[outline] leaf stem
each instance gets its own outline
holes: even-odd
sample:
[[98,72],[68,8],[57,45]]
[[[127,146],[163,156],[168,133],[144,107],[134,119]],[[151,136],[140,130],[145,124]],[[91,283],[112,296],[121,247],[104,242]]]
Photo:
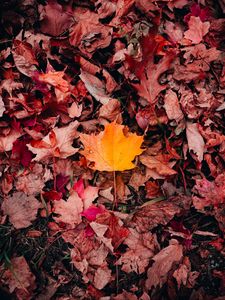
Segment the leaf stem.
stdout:
[[54,185],[54,189],[56,192],[56,161],[54,155],[53,158],[53,173]]
[[117,206],[117,193],[116,178],[116,171],[113,171],[113,181],[114,193],[113,206],[112,210],[114,210]]

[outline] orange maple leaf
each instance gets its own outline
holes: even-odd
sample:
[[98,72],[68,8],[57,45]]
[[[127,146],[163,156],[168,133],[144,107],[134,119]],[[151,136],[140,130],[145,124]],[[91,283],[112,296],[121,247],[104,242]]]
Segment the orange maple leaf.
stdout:
[[117,124],[116,121],[106,125],[104,131],[97,135],[93,135],[81,134],[80,137],[85,149],[80,152],[90,161],[95,163],[91,168],[96,170],[103,171],[122,171],[134,168],[135,166],[132,162],[136,155],[140,154],[144,151],[140,147],[143,141],[143,136],[139,136],[134,133],[129,132],[125,135],[123,130],[125,126]]

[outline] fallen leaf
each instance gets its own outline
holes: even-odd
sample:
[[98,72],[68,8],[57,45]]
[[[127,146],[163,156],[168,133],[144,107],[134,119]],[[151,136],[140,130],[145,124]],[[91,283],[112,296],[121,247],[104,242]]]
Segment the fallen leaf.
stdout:
[[14,40],[14,48],[15,48],[12,52],[13,57],[15,64],[15,65],[20,72],[25,75],[29,77],[32,77],[35,71],[37,71],[36,65],[38,65],[38,63],[35,57],[34,52],[31,45],[25,41]]
[[202,22],[207,21],[207,20],[210,16],[210,11],[208,7],[205,7],[203,10],[198,4],[194,3],[190,8],[190,13],[185,16],[184,21],[187,22],[189,21],[191,16],[200,17],[200,18]]
[[112,240],[112,244],[115,250],[116,249],[117,249],[121,243],[125,240],[129,233],[129,229],[123,226],[122,220],[120,223],[120,219],[113,214],[113,212],[112,212],[107,211],[103,213],[98,215],[95,222],[105,226],[107,225],[108,227],[107,231],[105,232],[104,237],[105,237]]
[[106,266],[102,266],[98,268],[95,273],[94,278],[93,284],[96,288],[100,290],[104,288],[110,281],[111,277],[111,270]]
[[73,102],[71,106],[68,109],[69,116],[72,118],[79,117],[81,116],[82,110],[82,105],[79,105],[75,102]]
[[196,183],[193,189],[193,192],[198,195],[193,195],[192,200],[193,198],[193,204],[197,210],[204,210],[204,208],[212,206],[215,207],[225,203],[225,174],[220,174],[220,175],[216,177],[215,181],[209,181],[205,178],[201,179],[196,179]]
[[91,222],[96,220],[97,215],[103,213],[105,211],[103,207],[98,207],[94,205],[93,205],[89,207],[83,211],[81,215],[85,217],[88,221],[92,221]]
[[84,184],[83,179],[80,179],[74,184],[73,189],[77,192],[79,196],[83,201],[83,203],[84,209],[88,209],[92,204],[92,203],[98,196],[99,189],[100,188],[89,185],[85,187],[84,188]]
[[0,96],[0,117],[2,117],[5,110],[5,105],[3,101],[2,96]]
[[110,1],[106,0],[98,0],[95,5],[96,5],[96,6],[98,10],[98,15],[100,19],[102,19],[112,15],[116,10],[116,4]]
[[33,196],[32,195],[28,196],[25,193],[21,192],[16,192],[10,197],[6,197],[3,202],[1,207],[3,211],[3,213],[9,216],[9,220],[13,225],[16,229],[26,228],[32,224],[31,222],[35,220],[38,210],[41,206],[40,202]]
[[0,87],[1,93],[3,89],[4,90],[8,92],[11,97],[12,97],[12,93],[14,90],[18,90],[22,88],[23,88],[23,84],[21,82],[17,82],[11,79],[6,79],[1,81]]
[[5,270],[2,276],[2,279],[7,286],[8,284],[10,293],[11,293],[15,292],[19,300],[29,300],[32,298],[34,289],[36,288],[35,280],[35,276],[31,273],[30,269],[24,257],[22,256],[20,257],[16,257],[11,259],[11,268],[7,270]]
[[127,273],[136,272],[137,274],[141,274],[146,271],[145,270],[149,263],[150,259],[154,256],[154,252],[156,251],[156,244],[155,237],[150,233],[139,234],[135,229],[130,229],[130,232],[128,236],[124,241],[123,243],[127,245],[129,247],[128,248],[124,254],[123,252],[121,256],[119,259],[116,263],[116,265],[122,265],[121,269],[125,272]]
[[153,156],[152,156],[144,154],[140,156],[140,159],[141,163],[148,167],[150,169],[155,171],[160,175],[164,176],[175,175],[177,172],[170,167],[170,164],[172,163],[169,162],[170,156],[161,154]]
[[125,291],[127,290],[122,290],[124,291],[111,299],[116,300],[138,300],[138,299],[136,295],[130,292]]
[[16,160],[20,162],[24,167],[28,167],[32,159],[32,152],[28,150],[27,146],[26,146],[29,141],[29,139],[23,139],[21,140],[17,139],[13,144],[12,153],[11,158]]
[[156,197],[162,196],[162,191],[161,193],[160,186],[156,183],[158,182],[152,181],[148,181],[148,183],[147,181],[145,185],[146,191],[146,198],[151,199],[158,198]]
[[106,87],[102,81],[95,76],[89,73],[82,70],[81,69],[81,73],[79,76],[83,82],[85,86],[91,95],[102,104],[106,104],[111,100],[117,100],[107,95],[106,88]]
[[134,61],[132,58],[128,59],[129,68],[137,77],[140,81],[140,83],[131,84],[136,88],[139,95],[140,96],[147,100],[150,104],[154,104],[159,93],[166,88],[167,84],[159,84],[159,77],[165,72],[169,69],[170,65],[174,58],[174,54],[168,53],[162,57],[160,61],[156,64],[154,60],[154,56],[158,46],[158,42],[156,42],[156,37],[151,35],[147,35],[143,40],[142,46],[143,48],[143,58],[141,62]]
[[184,117],[182,110],[181,110],[177,95],[176,93],[171,90],[168,90],[165,96],[164,101],[164,107],[166,111],[167,115],[170,120],[171,120],[175,119],[178,124]]
[[28,195],[32,195],[34,196],[40,193],[44,187],[45,186],[45,182],[52,179],[52,175],[48,169],[43,167],[41,164],[36,163],[30,172],[28,170],[24,171],[21,175],[17,176],[15,185],[17,190],[22,192]]
[[47,34],[51,35],[55,37],[60,35],[70,28],[74,21],[73,18],[72,10],[67,6],[63,6],[53,1],[48,1],[47,5],[39,7],[39,10],[41,14],[42,18],[40,22],[40,24],[41,32]]
[[133,216],[131,220],[129,221],[128,225],[133,228],[135,228],[139,232],[147,232],[160,224],[165,225],[177,214],[178,214],[182,211],[186,211],[190,207],[191,203],[191,197],[180,194],[180,196],[170,197],[166,200],[158,202],[153,203],[149,202],[144,206],[139,209]]
[[20,132],[13,129],[11,129],[7,136],[0,136],[0,152],[4,152],[11,151],[13,147],[13,143],[21,136],[21,134]]
[[186,256],[185,256],[182,263],[179,265],[178,269],[174,271],[173,276],[176,279],[179,290],[181,288],[181,284],[186,287],[191,288],[195,285],[195,282],[198,276],[199,276],[199,272],[195,271],[192,271],[191,273],[191,264],[189,258]]
[[183,247],[176,241],[174,241],[174,243],[163,249],[151,259],[155,260],[154,261],[153,265],[148,269],[147,274],[148,277],[145,284],[146,288],[149,290],[153,287],[157,287],[159,284],[160,288],[166,282],[168,273],[171,269],[174,263],[179,263],[183,255]]
[[187,39],[191,40],[193,44],[199,44],[202,40],[204,36],[208,33],[210,26],[210,22],[202,22],[200,18],[200,17],[191,16],[189,21],[188,24],[189,28],[188,30],[184,32],[184,37]]
[[186,134],[188,143],[189,151],[191,151],[191,150],[196,154],[198,159],[201,162],[203,160],[203,156],[205,145],[205,143],[202,136],[201,135],[198,128],[197,123],[193,123],[187,122],[186,127]]
[[53,71],[49,71],[48,73],[39,74],[38,76],[38,80],[42,82],[44,82],[53,86],[60,90],[61,92],[66,93],[69,91],[69,85],[68,81],[67,81],[62,77],[66,74],[62,71],[54,72]]
[[80,50],[89,55],[97,49],[102,48],[109,46],[111,39],[112,27],[99,23],[97,14],[89,11],[84,12],[83,14],[79,13],[76,14],[77,24],[73,25],[71,31],[69,40],[71,45],[75,46],[80,48]]
[[29,144],[27,144],[28,149],[37,156],[32,159],[35,161],[45,160],[52,157],[66,158],[76,153],[79,150],[73,147],[72,146],[73,140],[78,136],[76,130],[79,124],[76,120],[67,126],[60,128],[56,127],[47,135],[41,140],[33,141]]
[[120,123],[119,121],[122,121],[121,114],[121,107],[120,102],[116,99],[110,99],[109,102],[103,105],[102,106],[99,111],[99,118],[102,118],[112,122],[115,120],[116,120]]
[[143,136],[138,136],[133,133],[127,133],[125,136],[123,130],[124,126],[113,122],[106,125],[104,131],[97,135],[93,135],[81,134],[80,139],[84,146],[84,150],[80,151],[88,160],[95,163],[92,168],[101,171],[122,171],[136,167],[132,162],[136,155],[140,155],[143,151],[140,147],[143,141]]
[[69,228],[75,228],[81,221],[81,213],[83,210],[83,202],[80,198],[74,190],[72,193],[66,201],[62,199],[59,201],[54,201],[53,206],[53,212],[58,215],[60,216],[53,216],[53,217],[57,223],[62,222],[69,226]]

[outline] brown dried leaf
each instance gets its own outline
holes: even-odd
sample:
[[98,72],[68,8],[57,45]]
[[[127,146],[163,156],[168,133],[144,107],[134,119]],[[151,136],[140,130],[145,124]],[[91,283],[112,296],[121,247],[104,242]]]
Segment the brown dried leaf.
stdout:
[[179,196],[171,197],[167,200],[154,203],[149,203],[148,205],[144,206],[138,211],[134,214],[130,222],[129,221],[129,226],[136,228],[138,232],[147,232],[160,224],[165,225],[177,214],[179,214],[181,211],[189,209],[191,202],[191,197],[180,194]]
[[73,141],[77,136],[77,132],[76,130],[79,124],[76,120],[67,126],[59,128],[57,127],[55,128],[47,135],[41,140],[37,141],[33,141],[29,144],[27,146],[31,152],[37,155],[33,160],[37,161],[44,160],[49,158],[54,157],[66,158],[76,153],[79,150],[73,147],[72,146]]
[[195,208],[199,210],[204,210],[205,207],[207,207],[211,206],[216,207],[220,205],[225,203],[225,174],[221,174],[214,180],[216,181],[211,182],[204,178],[202,179],[196,179],[196,184],[193,189],[194,194],[195,193],[199,195],[198,196],[194,196],[192,197]]
[[16,192],[10,197],[6,197],[3,202],[2,205],[2,209],[4,213],[4,214],[8,215],[10,221],[16,229],[26,228],[26,227],[30,226],[32,221],[36,219],[37,212],[38,210],[41,206],[40,202],[33,196],[28,196],[24,193],[20,192]]
[[11,259],[11,269],[6,270],[3,274],[2,279],[9,287],[10,293],[15,292],[19,300],[30,300],[32,297],[32,293],[36,287],[35,281],[35,277],[31,272],[29,267],[24,257],[20,256],[22,257],[16,257]]
[[113,98],[108,95],[107,93],[105,84],[99,79],[95,76],[85,71],[81,70],[81,74],[79,75],[81,79],[85,85],[86,88],[93,97],[101,103],[104,104],[106,104],[111,100],[117,101]]
[[163,249],[157,254],[153,257],[154,262],[152,266],[148,270],[147,275],[148,277],[145,284],[146,288],[149,290],[153,287],[157,287],[159,285],[160,287],[166,282],[168,273],[171,269],[174,263],[178,263],[181,259],[183,255],[183,247],[175,241],[173,241],[174,243]]
[[60,201],[55,201],[53,205],[53,211],[54,213],[60,215],[58,216],[53,216],[53,217],[56,221],[57,222],[62,222],[66,224],[71,228],[75,228],[77,224],[81,223],[81,213],[83,210],[83,202],[80,197],[79,197],[75,191],[73,191],[67,201],[61,199]]
[[31,45],[28,43],[24,41],[22,42],[18,40],[14,40],[14,47],[15,47],[14,51],[12,51],[13,58],[15,63],[15,65],[20,72],[25,75],[29,77],[33,76],[34,72],[37,71],[36,65],[38,65],[38,63],[35,57],[34,52]]
[[166,111],[167,115],[170,120],[171,120],[175,119],[178,124],[184,117],[182,110],[181,110],[177,95],[176,93],[171,90],[168,90],[165,96],[164,101],[164,107]]
[[104,265],[100,267],[96,270],[94,277],[93,285],[98,289],[100,290],[102,289],[110,282],[111,278],[111,270],[106,266],[108,265]]
[[127,273],[136,272],[137,274],[141,274],[146,271],[145,270],[149,263],[151,257],[153,257],[154,253],[156,250],[156,240],[154,236],[150,233],[139,234],[135,229],[130,229],[130,233],[128,237],[126,238],[124,242],[128,247],[128,248],[125,253],[124,252],[116,263],[116,265],[122,265],[121,269]]
[[117,120],[118,123],[122,122],[121,111],[121,107],[120,102],[116,99],[112,99],[106,104],[105,104],[100,108],[99,113],[99,118],[102,118],[112,122],[112,121]]
[[73,25],[70,35],[70,39],[69,40],[71,45],[74,46],[79,47],[81,51],[89,55],[97,49],[102,48],[109,46],[111,39],[112,27],[99,23],[98,19],[98,15],[89,11],[84,12],[86,13],[81,14],[80,12],[75,15],[77,19],[77,24]]
[[205,144],[203,138],[198,129],[197,123],[193,123],[187,122],[186,132],[188,143],[189,151],[191,151],[191,150],[196,154],[198,159],[201,162],[203,160],[203,156]]
[[41,19],[40,23],[42,32],[53,36],[58,36],[62,34],[67,30],[68,30],[71,25],[74,21],[72,11],[69,7],[63,6],[57,3],[57,2],[52,1],[43,6],[39,6],[39,10],[41,14]]
[[193,44],[199,44],[202,40],[204,36],[208,33],[210,26],[210,22],[202,22],[200,18],[200,17],[191,16],[189,22],[188,21],[189,29],[190,30],[185,31],[184,36],[186,39],[190,39],[191,40]]
[[155,171],[160,175],[164,176],[175,175],[177,172],[170,167],[171,162],[169,162],[170,156],[161,154],[155,155],[157,156],[152,156],[144,154],[140,156],[140,159],[141,163],[142,163],[150,169]]
[[0,136],[0,153],[3,152],[11,151],[13,146],[13,144],[21,135],[21,133],[20,132],[13,129],[11,129],[7,136]]

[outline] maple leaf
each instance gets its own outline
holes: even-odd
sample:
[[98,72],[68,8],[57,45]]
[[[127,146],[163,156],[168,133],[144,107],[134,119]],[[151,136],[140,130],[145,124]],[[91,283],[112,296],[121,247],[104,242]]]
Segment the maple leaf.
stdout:
[[58,36],[64,33],[70,27],[73,22],[73,16],[72,11],[70,7],[64,7],[56,2],[52,1],[50,2],[46,5],[39,8],[42,18],[40,22],[41,30],[44,33],[54,36]]
[[125,253],[122,254],[120,258],[116,263],[116,265],[122,265],[121,269],[127,273],[135,272],[139,274],[143,273],[148,265],[150,260],[154,255],[154,253],[156,249],[156,240],[154,236],[149,232],[148,233],[140,234],[134,229],[130,228],[130,232],[128,236],[125,240],[124,242],[128,247],[128,248]]
[[76,127],[77,129],[79,122],[75,121],[71,123],[68,126],[59,128],[55,128],[47,135],[41,140],[35,141],[33,141],[29,144],[27,144],[28,149],[35,154],[37,154],[35,158],[32,159],[36,161],[44,160],[51,157],[55,157],[66,158],[74,154],[79,150],[77,149],[72,147],[71,143],[72,145],[73,139],[77,136]]
[[5,110],[5,105],[3,101],[2,96],[0,96],[0,117],[2,117]]
[[192,288],[194,285],[196,280],[199,275],[199,272],[195,271],[191,272],[191,264],[189,258],[186,256],[185,256],[182,263],[179,266],[177,270],[173,273],[173,277],[176,279],[178,287],[179,290],[181,286],[181,284],[190,288]]
[[104,119],[113,122],[111,121],[118,120],[122,120],[121,111],[121,107],[120,102],[116,99],[111,99],[108,103],[102,106],[99,110],[99,117],[100,119]]
[[158,285],[162,286],[162,284],[166,281],[168,272],[169,272],[172,267],[173,264],[179,262],[181,259],[183,255],[183,247],[174,240],[173,241],[174,243],[163,249],[157,254],[153,257],[154,262],[152,266],[148,269],[147,276],[148,274],[148,278],[146,281],[146,287],[149,291],[153,285],[155,287]]
[[184,37],[191,40],[193,44],[199,44],[202,40],[204,36],[208,33],[210,26],[210,22],[202,22],[200,18],[201,17],[197,17],[191,16],[189,22],[188,21],[189,30],[188,30],[184,33]]
[[86,187],[84,187],[84,183],[82,179],[79,180],[79,181],[74,184],[73,188],[77,193],[79,197],[83,200],[83,203],[84,209],[87,209],[98,196],[98,193],[99,189],[100,188],[89,185]]
[[73,191],[67,201],[61,199],[60,201],[55,201],[54,204],[54,213],[59,215],[58,217],[54,216],[53,218],[58,222],[62,222],[73,228],[78,224],[81,222],[81,213],[83,210],[83,202],[80,197],[79,197],[75,191]]
[[125,127],[114,122],[106,125],[104,131],[97,135],[93,135],[81,134],[80,137],[85,149],[80,152],[90,161],[95,163],[91,168],[101,171],[122,171],[134,168],[135,166],[132,162],[136,155],[140,155],[143,151],[140,147],[143,141],[143,136],[138,136],[134,133],[128,132],[125,136],[123,130]]
[[[103,232],[104,237],[111,241],[114,248],[114,249],[118,248],[121,243],[126,239],[129,234],[129,230],[121,224],[121,220],[112,213],[108,211],[103,212],[105,213],[99,214],[97,216],[96,221],[91,223],[92,227],[97,234],[97,232],[99,228],[103,229],[104,234]],[[98,227],[94,229],[93,224],[94,223]]]
[[24,171],[21,175],[17,176],[15,185],[17,190],[23,192],[28,195],[34,195],[34,196],[40,193],[44,186],[46,181],[52,179],[52,174],[51,174],[49,169],[45,168],[40,164],[36,163],[30,172],[28,170]]
[[10,197],[5,198],[2,204],[2,209],[4,213],[5,214],[9,216],[9,220],[17,230],[18,229],[25,228],[31,225],[31,221],[35,220],[37,213],[38,209],[42,206],[34,196],[31,196],[33,195],[28,196],[24,193],[20,192],[16,192]]
[[97,49],[102,48],[109,46],[111,39],[112,27],[99,23],[97,14],[89,11],[84,12],[82,15],[79,11],[77,14],[75,12],[75,18],[78,19],[77,24],[73,25],[70,35],[70,39],[69,40],[71,45],[79,47],[81,51],[86,53],[88,55],[93,52]]
[[11,259],[11,268],[3,272],[2,278],[3,282],[9,286],[9,289],[10,293],[15,292],[18,298],[16,299],[31,299],[33,290],[36,288],[35,280],[35,276],[31,273],[29,266],[23,256],[19,257],[15,257]]
[[194,196],[193,197],[193,203],[196,209],[200,210],[204,210],[205,207],[208,207],[212,205],[213,207],[217,207],[224,204],[225,202],[225,174],[219,174],[221,175],[217,176],[214,182],[211,182],[204,178],[202,179],[196,179],[196,184],[193,189],[193,192],[198,195]]
[[135,227],[138,232],[148,232],[159,224],[165,225],[177,214],[184,210],[184,211],[190,208],[191,198],[183,195],[181,193],[179,196],[171,197],[166,201],[162,201],[154,203],[150,203],[144,206],[138,211],[134,215],[132,219],[129,223],[129,226]]
[[156,100],[156,98],[160,92],[164,90],[166,87],[166,85],[161,85],[158,81],[161,74],[168,70],[173,56],[170,55],[163,58],[162,59],[158,64],[154,64],[151,60],[146,68],[146,71],[141,74],[140,79],[140,84],[134,84],[134,86],[137,90],[140,96],[144,98],[153,104]]
[[177,172],[170,167],[171,164],[171,167],[174,163],[168,161],[171,159],[171,155],[163,154],[159,154],[154,156],[150,155],[144,154],[140,157],[141,164],[142,163],[150,169],[156,171],[159,175],[164,176],[175,175]]

